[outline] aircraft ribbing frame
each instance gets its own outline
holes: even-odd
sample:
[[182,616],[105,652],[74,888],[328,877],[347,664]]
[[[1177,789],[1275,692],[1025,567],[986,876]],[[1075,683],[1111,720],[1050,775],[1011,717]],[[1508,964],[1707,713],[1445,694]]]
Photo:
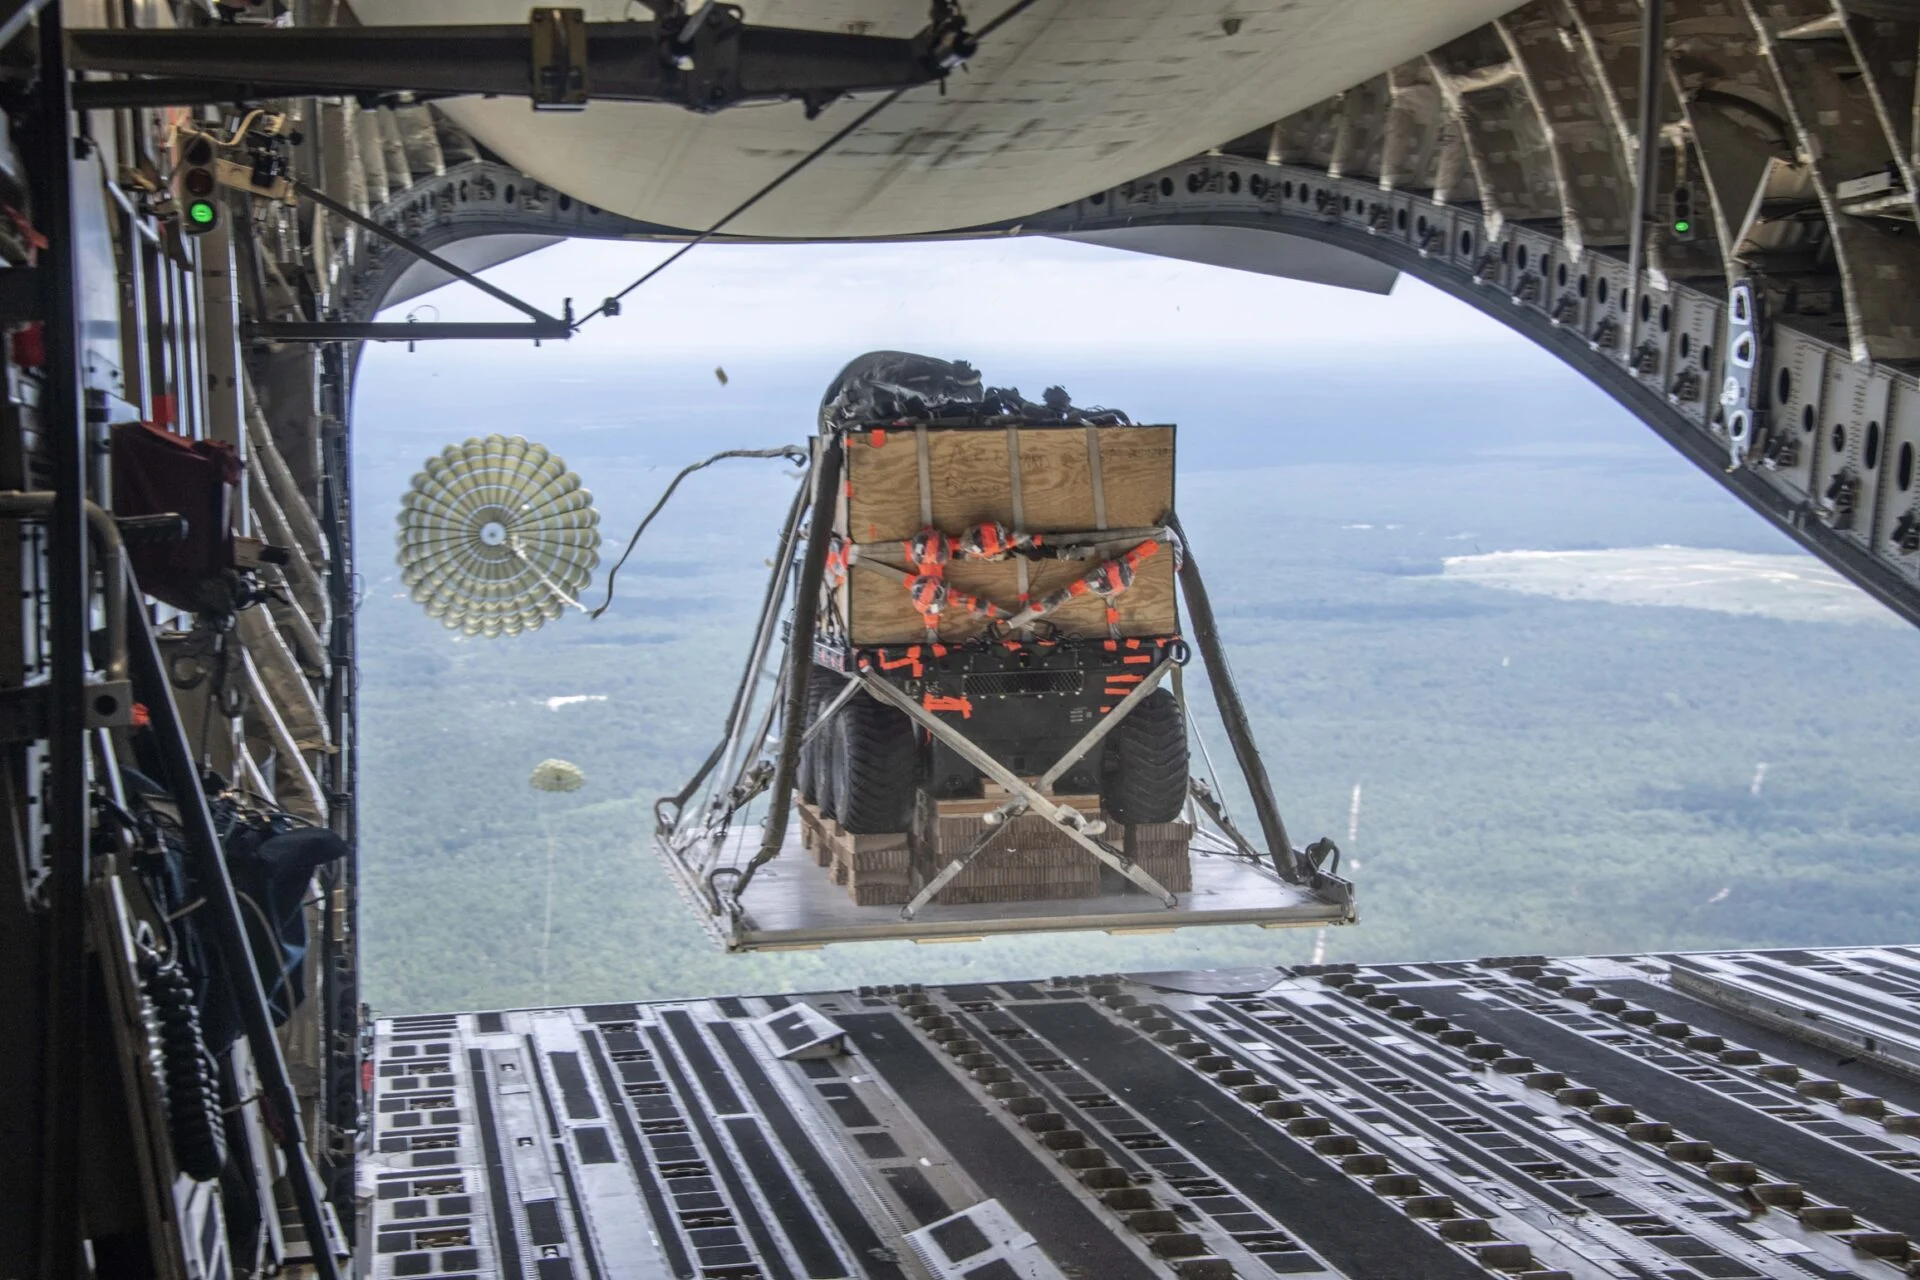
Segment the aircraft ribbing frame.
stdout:
[[[1763,8],[1749,0],[1535,0],[1498,20],[1211,153],[1022,219],[949,233],[979,236],[1100,233],[1151,227],[1231,227],[1290,237],[1407,272],[1496,317],[1584,374],[1737,497],[1909,621],[1920,623],[1920,493],[1914,489],[1920,422],[1920,240],[1916,228],[1914,51],[1920,48],[1920,13],[1886,0],[1790,0]],[[471,235],[519,233],[683,240],[691,233],[591,211],[503,166],[482,162],[483,184],[450,174],[398,193],[383,208],[412,221],[432,245]],[[400,265],[386,261],[350,290],[370,311]],[[1659,61],[1641,59],[1645,20],[1657,14]],[[1640,191],[1641,133],[1652,137],[1652,185]],[[1642,80],[1660,89],[1641,121]]]

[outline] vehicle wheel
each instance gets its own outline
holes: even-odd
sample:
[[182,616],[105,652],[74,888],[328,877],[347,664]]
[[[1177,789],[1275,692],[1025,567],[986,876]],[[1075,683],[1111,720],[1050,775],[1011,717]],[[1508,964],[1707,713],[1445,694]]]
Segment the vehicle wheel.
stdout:
[[913,722],[903,713],[863,691],[854,695],[835,718],[836,758],[834,763],[835,817],[850,834],[902,833],[910,827],[920,772],[919,744]]
[[837,820],[839,812],[840,774],[843,770],[842,760],[843,714],[836,714],[826,724],[814,741],[813,783],[817,797],[816,804],[822,817]]
[[[804,800],[817,806],[822,803],[822,793],[831,790],[823,784],[828,771],[823,767],[828,733],[824,729],[801,748],[797,764],[796,787]],[[844,677],[816,665],[809,671],[805,728],[817,722],[821,711],[837,696],[844,683]]]
[[1180,707],[1168,690],[1156,690],[1145,698],[1108,736],[1103,761],[1101,799],[1106,816],[1125,824],[1174,822],[1182,811],[1188,792],[1189,761],[1186,728]]

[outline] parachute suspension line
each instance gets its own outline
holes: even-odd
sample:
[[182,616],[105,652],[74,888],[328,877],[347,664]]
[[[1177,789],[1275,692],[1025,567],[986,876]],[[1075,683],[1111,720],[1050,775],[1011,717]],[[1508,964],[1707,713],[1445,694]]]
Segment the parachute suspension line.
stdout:
[[540,950],[540,972],[543,1004],[549,1003],[550,995],[549,964],[553,922],[553,912],[556,864],[556,840],[552,829],[551,818],[543,809],[542,820],[547,847],[544,919]]
[[796,466],[808,463],[808,453],[802,446],[785,445],[771,448],[752,450],[739,449],[723,451],[681,469],[640,523],[617,561],[609,571],[605,598],[600,606],[589,611],[589,617],[596,619],[605,613],[613,601],[615,579],[651,522],[658,516],[682,481],[692,474],[723,460],[734,458],[785,458]]
[[[783,606],[795,549],[810,497],[809,475],[798,485],[783,525],[780,543],[774,558],[775,572],[770,576],[752,646],[726,718],[721,739],[679,793],[655,801],[656,828],[661,835],[671,837],[675,850],[683,850],[687,843],[679,834],[689,801],[713,775],[715,769],[732,760],[741,727],[749,716],[764,674],[766,654],[771,645]],[[712,813],[722,793],[734,784],[730,775],[716,779],[697,811],[704,816]]]
[[559,599],[567,605],[584,613],[588,610],[526,554],[521,539],[514,535],[507,544],[511,553],[536,575],[543,584]]
[[[540,821],[547,847],[543,921],[539,951],[539,962],[543,1002],[550,999],[549,968],[557,866],[557,843],[550,801],[539,805]],[[528,781],[537,792],[564,794],[579,790],[586,779],[578,766],[564,760],[549,758],[535,766]]]
[[[697,247],[706,242],[890,107],[914,86],[904,86],[890,92],[689,241],[617,293],[609,297],[573,324],[576,332],[587,322],[603,314],[617,314],[620,302]],[[980,29],[975,38],[976,45],[1037,1],[1017,0],[1010,7]]]
[[1185,693],[1181,669],[1176,668],[1173,674],[1173,682],[1176,698],[1182,709],[1183,716],[1191,728],[1207,772],[1209,782],[1223,814],[1227,812],[1226,802],[1218,780],[1217,770],[1207,745],[1206,737],[1198,721],[1192,714]]

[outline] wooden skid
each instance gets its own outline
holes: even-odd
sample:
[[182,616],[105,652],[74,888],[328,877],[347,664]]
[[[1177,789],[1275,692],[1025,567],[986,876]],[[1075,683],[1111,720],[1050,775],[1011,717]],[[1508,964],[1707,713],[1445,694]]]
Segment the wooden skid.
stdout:
[[[1005,798],[941,803],[919,840],[909,833],[852,835],[796,795],[801,840],[832,883],[844,886],[857,906],[904,905],[949,862],[970,850],[986,829],[983,816]],[[1103,865],[1046,819],[1028,813],[1008,820],[933,901],[948,905],[1087,898],[1117,891]],[[1184,822],[1136,826],[1131,832],[1115,825],[1103,838],[1133,849],[1133,855],[1154,878],[1173,892],[1191,892],[1190,826]],[[1056,798],[1093,818],[1098,814],[1097,796],[1065,796]]]
[[817,865],[827,869],[831,882],[845,886],[857,906],[904,905],[912,897],[912,848],[907,834],[854,835],[845,831],[839,824],[796,795],[793,803],[800,820],[803,846],[813,852]]

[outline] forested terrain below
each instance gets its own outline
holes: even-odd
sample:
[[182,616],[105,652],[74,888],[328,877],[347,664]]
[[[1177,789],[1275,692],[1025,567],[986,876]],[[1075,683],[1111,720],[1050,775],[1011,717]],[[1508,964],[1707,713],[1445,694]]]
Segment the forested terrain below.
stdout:
[[[1779,554],[1791,545],[1569,373],[1514,376],[1466,367],[1343,366],[1279,359],[1258,368],[1002,361],[960,351],[1028,392],[1062,381],[1078,398],[1181,424],[1179,503],[1294,838],[1335,837],[1357,884],[1362,923],[1320,938],[1330,960],[1915,941],[1920,890],[1920,776],[1910,760],[1920,636],[1904,627],[1550,599],[1441,575],[1446,558],[1500,550],[1677,546]],[[526,434],[561,453],[595,493],[608,537],[620,543],[678,466],[720,448],[801,440],[835,361],[711,372],[627,364],[569,381],[512,380],[394,356],[368,368],[356,421],[366,995],[381,1013],[1007,975],[1302,961],[1315,933],[1212,928],[1149,938],[1056,935],[937,947],[871,943],[782,955],[727,957],[713,949],[649,852],[652,798],[675,789],[719,733],[794,480],[783,463],[731,462],[689,480],[621,576],[613,610],[596,622],[575,614],[516,641],[462,640],[405,599],[392,559],[393,512],[414,469],[446,443],[486,431]],[[579,763],[588,785],[569,797],[533,792],[528,771],[549,755]],[[553,941],[544,983],[539,958],[549,836],[558,866]],[[1357,839],[1346,839],[1355,786],[1362,789]],[[1205,720],[1216,760],[1228,756],[1217,725]]]

